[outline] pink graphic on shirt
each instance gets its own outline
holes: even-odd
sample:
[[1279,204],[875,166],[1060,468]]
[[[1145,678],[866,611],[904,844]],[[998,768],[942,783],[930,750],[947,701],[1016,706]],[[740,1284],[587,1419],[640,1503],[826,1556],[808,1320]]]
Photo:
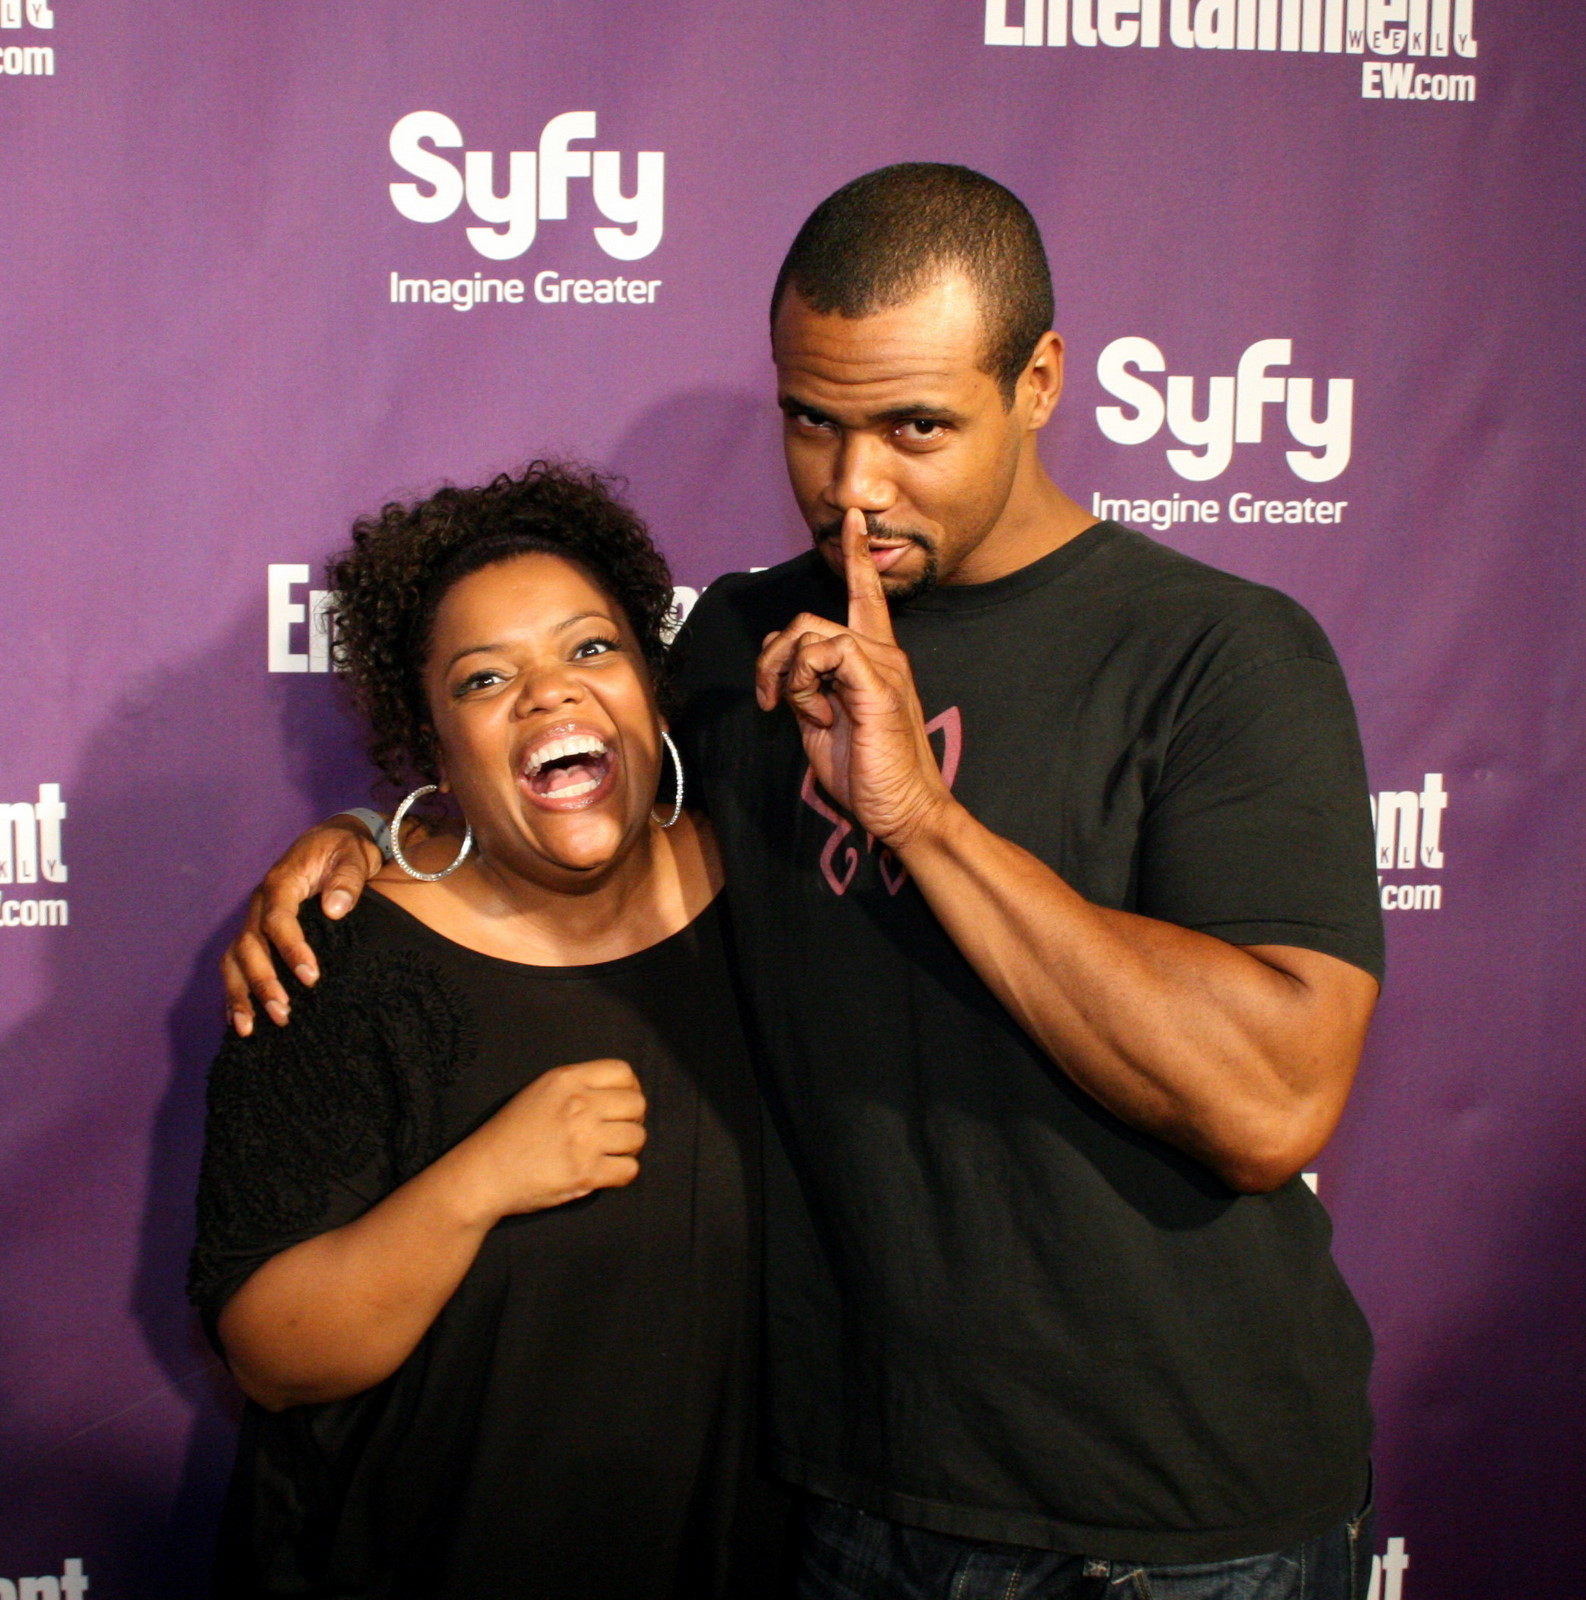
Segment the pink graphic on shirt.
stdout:
[[[820,853],[820,868],[825,881],[836,895],[843,896],[857,874],[860,858],[857,847],[846,842],[857,826],[838,809],[836,803],[819,790],[812,768],[806,767],[799,798],[833,827]],[[926,737],[941,733],[943,745],[940,767],[945,784],[952,790],[958,772],[962,750],[962,723],[959,708],[953,705],[926,724]],[[896,896],[908,878],[908,871],[889,848],[883,845],[877,857],[878,871],[889,894]],[[875,851],[876,839],[866,832],[866,851]],[[842,862],[841,873],[836,864],[840,850]]]

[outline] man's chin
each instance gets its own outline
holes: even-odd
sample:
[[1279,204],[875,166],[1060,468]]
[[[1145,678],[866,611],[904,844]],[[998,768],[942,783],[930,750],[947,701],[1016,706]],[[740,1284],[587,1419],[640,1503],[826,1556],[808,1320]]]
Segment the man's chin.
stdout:
[[[916,542],[899,563],[905,570],[900,572],[886,571],[881,572],[881,586],[890,607],[905,604],[931,591],[939,583],[939,566],[935,553],[921,542]],[[846,578],[840,542],[835,539],[817,537],[816,544],[828,566],[839,579]]]
[[890,607],[897,607],[919,598],[934,589],[939,581],[935,559],[928,557],[921,568],[913,573],[896,577],[882,576],[882,590]]

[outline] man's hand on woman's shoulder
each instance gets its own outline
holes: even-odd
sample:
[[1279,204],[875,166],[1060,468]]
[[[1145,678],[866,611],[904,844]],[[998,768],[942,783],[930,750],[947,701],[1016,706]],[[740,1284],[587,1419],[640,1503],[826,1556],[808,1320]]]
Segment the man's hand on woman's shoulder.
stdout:
[[297,918],[300,906],[317,893],[326,916],[334,920],[345,916],[357,902],[367,881],[382,867],[380,852],[363,821],[343,813],[308,830],[291,845],[252,893],[243,928],[224,953],[220,965],[229,1022],[244,1038],[253,1032],[256,1000],[275,1024],[286,1025],[291,1005],[275,966],[271,947],[305,986],[313,986],[319,978],[318,962]]

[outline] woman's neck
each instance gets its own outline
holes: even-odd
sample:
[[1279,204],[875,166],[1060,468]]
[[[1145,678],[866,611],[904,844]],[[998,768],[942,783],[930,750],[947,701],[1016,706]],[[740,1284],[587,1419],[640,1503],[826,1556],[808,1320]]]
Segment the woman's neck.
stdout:
[[[705,819],[685,812],[675,827],[665,831],[654,825],[610,874],[588,887],[569,893],[533,881],[492,860],[474,857],[453,876],[433,884],[414,880],[391,864],[373,880],[372,886],[439,933],[468,949],[532,965],[571,966],[614,960],[650,947],[682,929],[702,912],[721,887],[721,871],[714,841]],[[437,840],[438,861],[418,860],[420,870],[440,870],[455,852],[455,840]]]

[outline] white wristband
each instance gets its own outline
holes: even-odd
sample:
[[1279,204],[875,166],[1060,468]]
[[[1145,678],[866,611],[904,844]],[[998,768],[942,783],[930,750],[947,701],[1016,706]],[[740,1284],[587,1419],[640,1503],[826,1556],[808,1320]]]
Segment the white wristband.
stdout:
[[393,859],[389,819],[369,808],[356,807],[346,809],[340,814],[354,817],[364,824],[381,854],[383,861],[388,863]]

